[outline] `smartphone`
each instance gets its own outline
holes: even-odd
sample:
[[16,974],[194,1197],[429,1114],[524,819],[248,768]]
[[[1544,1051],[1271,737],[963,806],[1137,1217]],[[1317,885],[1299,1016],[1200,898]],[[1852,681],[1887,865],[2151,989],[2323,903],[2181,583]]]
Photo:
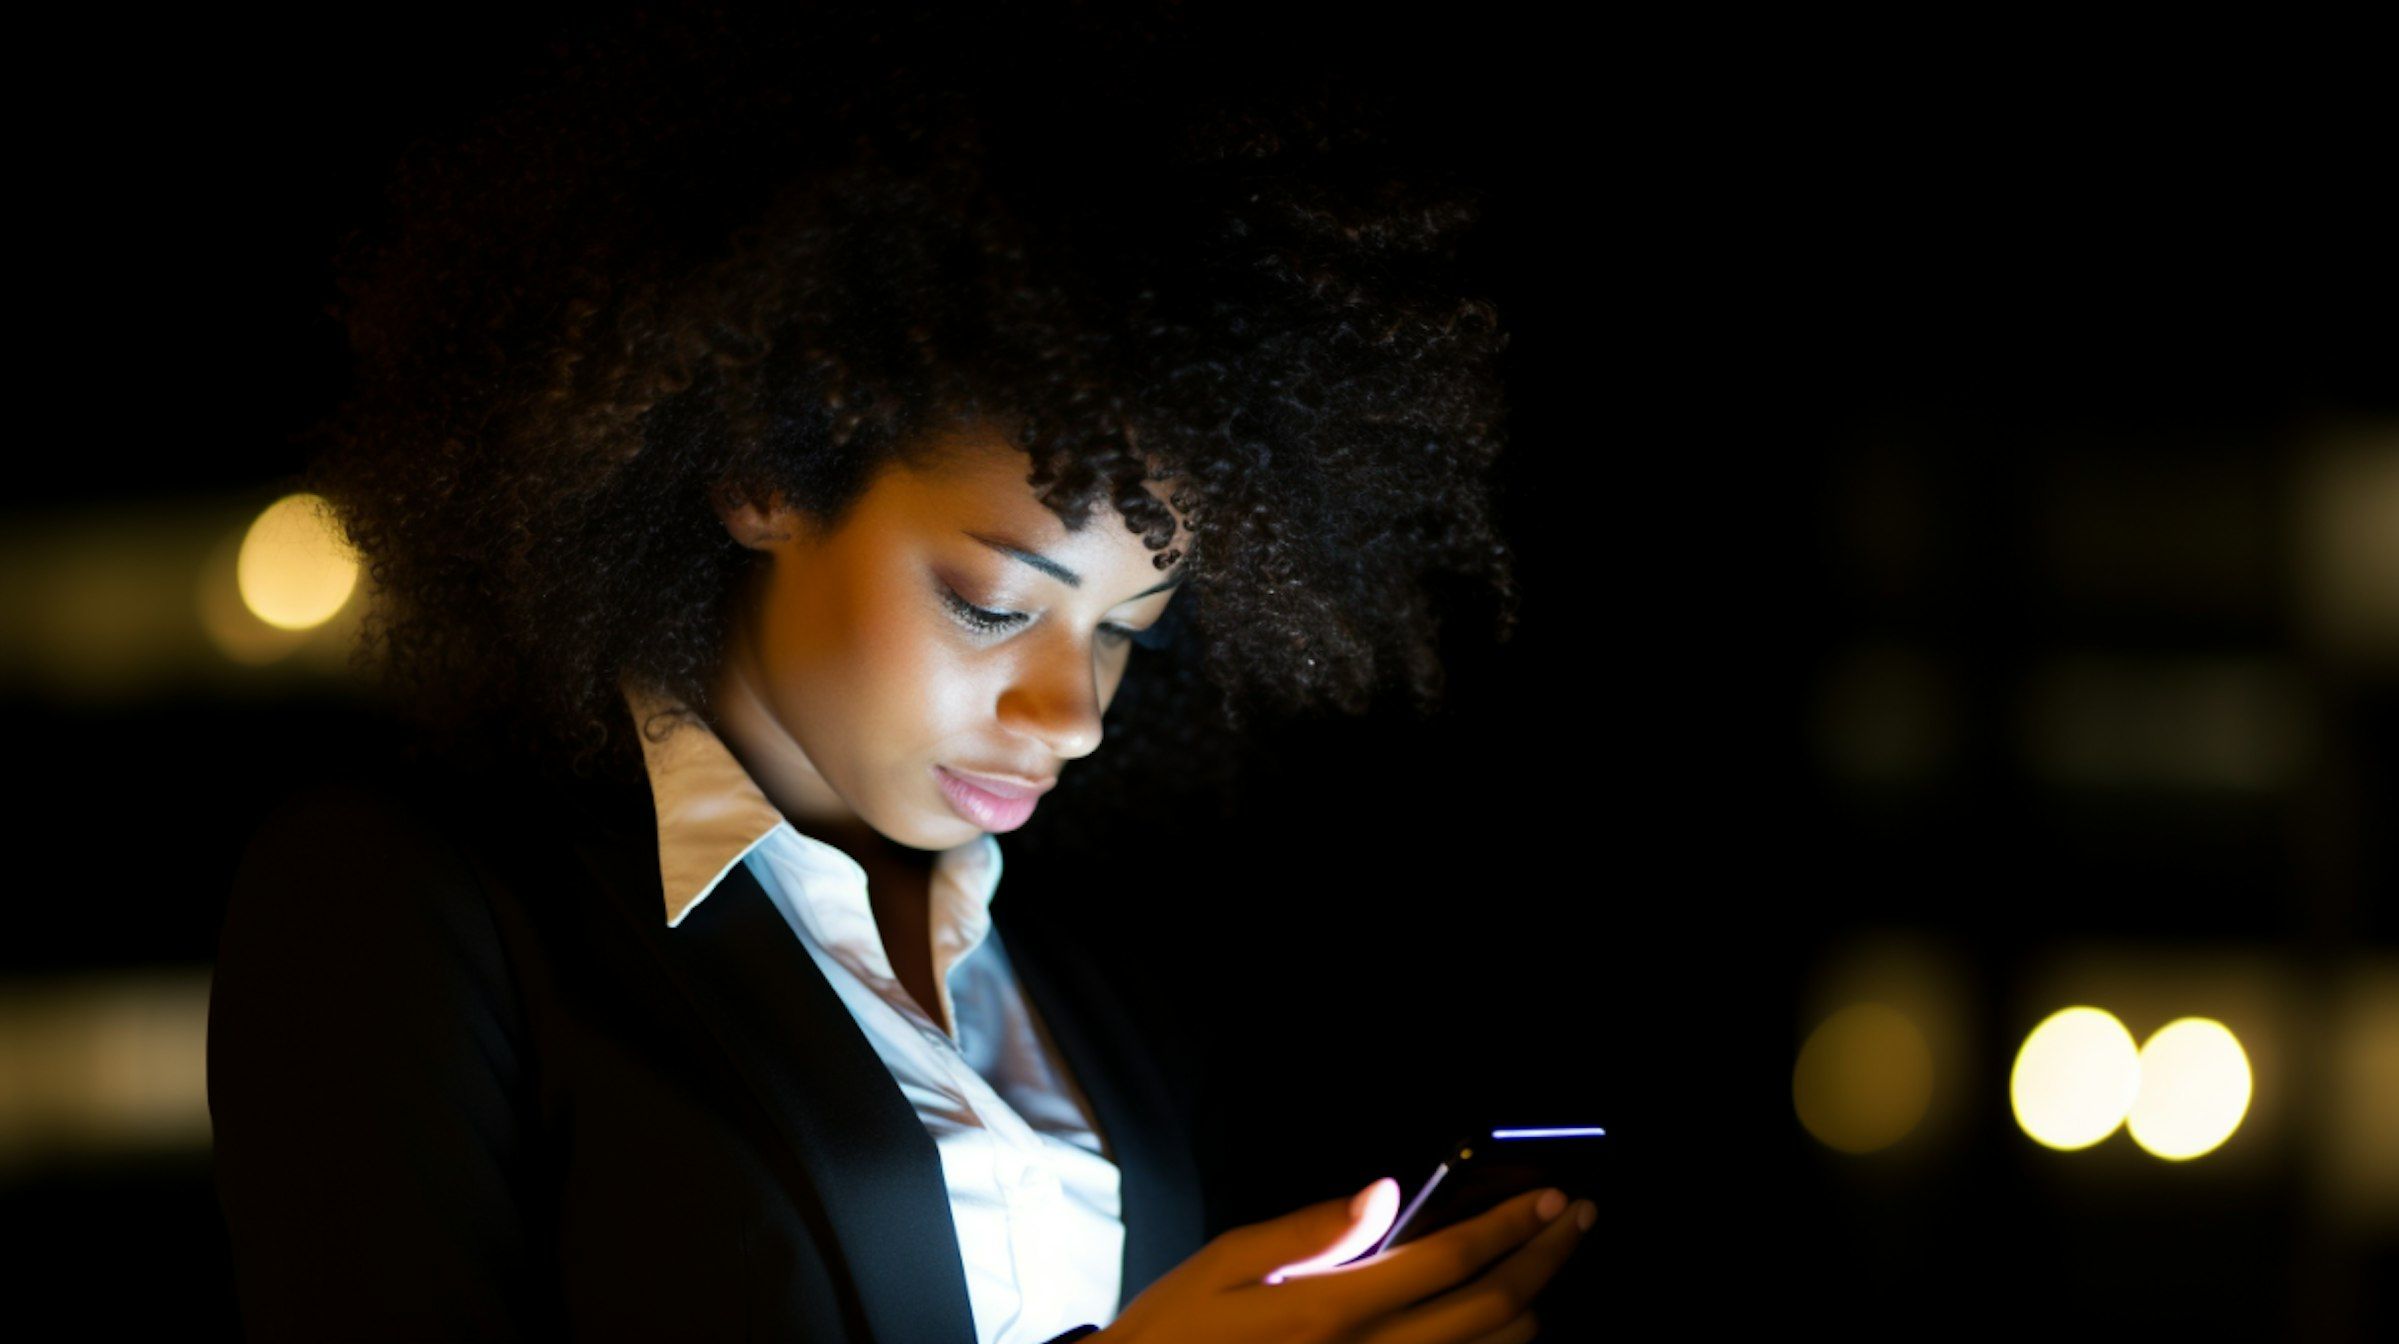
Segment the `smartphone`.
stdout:
[[1560,1127],[1483,1128],[1452,1143],[1436,1163],[1430,1177],[1406,1199],[1390,1230],[1362,1259],[1476,1216],[1523,1192],[1555,1186],[1571,1200],[1596,1196],[1603,1169],[1614,1149],[1601,1143],[1606,1130],[1596,1126]]

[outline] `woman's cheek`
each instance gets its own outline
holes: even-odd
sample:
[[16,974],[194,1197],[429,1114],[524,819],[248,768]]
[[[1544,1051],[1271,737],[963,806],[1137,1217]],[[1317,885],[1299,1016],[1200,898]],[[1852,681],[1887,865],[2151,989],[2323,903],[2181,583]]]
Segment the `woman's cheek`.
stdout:
[[921,717],[928,738],[942,741],[972,729],[980,707],[996,702],[996,692],[982,680],[990,668],[965,664],[954,655],[944,654],[929,658],[923,666],[911,670],[905,680],[893,683],[907,687],[903,708]]

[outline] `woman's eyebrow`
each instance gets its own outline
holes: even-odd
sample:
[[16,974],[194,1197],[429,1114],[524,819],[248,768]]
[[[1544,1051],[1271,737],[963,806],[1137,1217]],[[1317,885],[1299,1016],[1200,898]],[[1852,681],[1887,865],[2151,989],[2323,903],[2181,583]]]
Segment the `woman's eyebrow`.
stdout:
[[[1080,588],[1082,580],[1080,575],[1051,559],[1006,538],[985,535],[969,530],[963,534],[984,545],[1034,567],[1044,573],[1073,587]],[[1174,574],[1154,586],[1134,595],[1131,601],[1181,585],[1187,571],[1179,566]]]

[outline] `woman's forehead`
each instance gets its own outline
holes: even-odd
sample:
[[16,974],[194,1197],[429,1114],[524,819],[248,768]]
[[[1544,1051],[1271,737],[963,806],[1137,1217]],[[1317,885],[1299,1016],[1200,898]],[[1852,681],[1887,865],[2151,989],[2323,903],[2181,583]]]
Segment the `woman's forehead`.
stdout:
[[[962,526],[978,526],[1046,537],[1080,538],[1101,524],[1132,539],[1118,511],[1105,499],[1100,500],[1082,532],[1069,532],[1029,482],[1034,465],[1031,455],[996,430],[982,429],[950,431],[936,445],[933,453],[915,462],[895,465],[893,484],[915,496],[927,507],[959,516]],[[1174,513],[1179,533],[1186,527],[1185,515],[1171,505],[1172,494],[1183,482],[1177,478],[1145,482],[1145,487]]]

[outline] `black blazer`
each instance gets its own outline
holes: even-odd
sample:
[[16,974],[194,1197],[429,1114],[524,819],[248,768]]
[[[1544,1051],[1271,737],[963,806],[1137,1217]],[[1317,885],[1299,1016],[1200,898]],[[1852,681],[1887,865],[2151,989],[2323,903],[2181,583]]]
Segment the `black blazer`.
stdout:
[[[218,1184],[246,1326],[253,1339],[644,1339],[970,1344],[976,1337],[937,1147],[872,1046],[744,864],[675,929],[666,928],[648,781],[567,787],[396,766],[291,795],[270,812],[245,851],[221,937],[208,1019],[207,1069]],[[1121,1170],[1125,1243],[1120,1306],[1204,1244],[1202,1195],[1186,1118],[1159,1064],[1074,936],[1027,891],[995,898],[990,911],[1024,986],[1096,1112],[1104,1149]]]

